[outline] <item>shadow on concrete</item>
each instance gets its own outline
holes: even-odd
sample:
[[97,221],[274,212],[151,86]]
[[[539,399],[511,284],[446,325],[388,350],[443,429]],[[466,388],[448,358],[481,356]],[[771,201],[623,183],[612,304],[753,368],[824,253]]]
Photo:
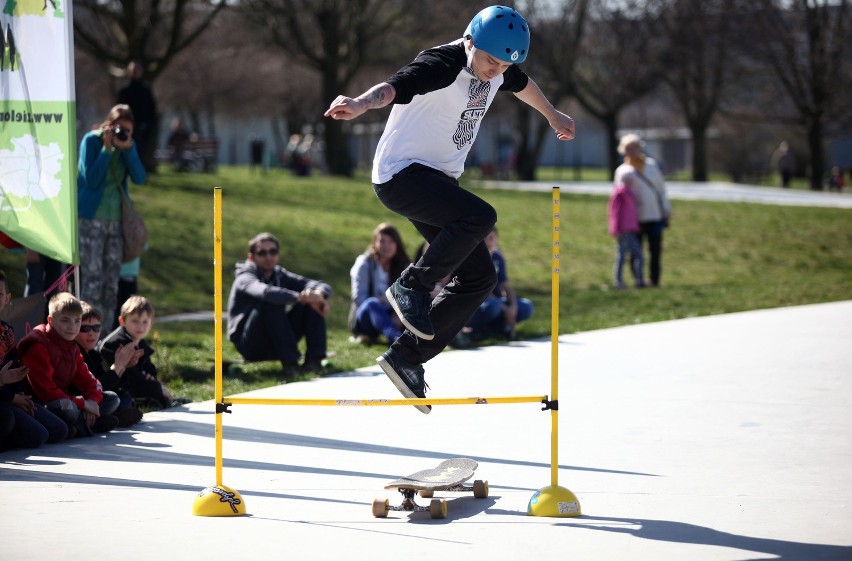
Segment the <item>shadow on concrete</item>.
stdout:
[[[167,444],[138,442],[133,436],[138,433],[179,434],[214,437],[213,426],[209,424],[177,420],[154,422],[144,426],[144,430],[131,430],[110,433],[106,436],[89,439],[76,439],[40,448],[34,455],[73,459],[100,459],[110,461],[132,461],[202,465],[211,462],[208,456],[187,455],[173,452],[156,453],[154,448],[172,448]],[[467,454],[372,444],[347,440],[316,437],[287,433],[229,426],[223,426],[223,440],[316,448],[443,460],[456,457],[467,457]],[[472,459],[482,462],[527,467],[550,467],[547,463],[475,455]],[[560,469],[601,473],[655,477],[659,475],[648,473],[564,465],[559,465]],[[4,452],[2,459],[3,463],[28,464],[24,459],[33,452],[26,450]],[[230,467],[242,467],[250,469],[255,462],[240,462],[224,457],[224,463]],[[275,465],[261,463],[258,469],[270,469]],[[216,451],[211,447],[211,455]],[[379,477],[389,477],[386,473]],[[392,479],[399,474],[391,474]]]
[[557,525],[578,529],[585,529],[631,535],[639,538],[676,543],[715,546],[759,553],[756,557],[744,557],[742,561],[757,561],[771,555],[782,561],[849,561],[852,557],[852,547],[798,542],[754,537],[734,534],[696,525],[674,521],[645,519],[598,517],[584,516],[573,520],[574,522]]
[[[213,428],[210,424],[175,420],[153,422],[144,426],[145,431],[126,430],[86,439],[77,439],[47,446],[34,450],[18,450],[5,452],[0,458],[0,474],[0,481],[48,481],[69,483],[78,482],[93,484],[172,488],[171,484],[165,483],[85,476],[56,472],[49,472],[27,469],[42,466],[60,466],[73,459],[117,463],[150,463],[187,466],[215,466],[215,449],[211,444],[210,455],[182,453],[169,444],[137,441],[136,435],[145,433],[194,435],[213,437]],[[463,456],[464,454],[355,442],[347,440],[313,437],[294,434],[226,426],[223,430],[223,439],[274,445],[304,447],[398,456],[419,457],[430,460],[439,460]],[[354,471],[315,466],[235,459],[224,455],[222,468],[254,470],[285,473],[307,473],[337,477],[373,478],[385,481],[399,477],[397,473]],[[477,462],[521,466],[547,468],[549,464],[504,458],[474,456]],[[592,472],[657,477],[651,474],[575,466],[560,466],[561,469]]]

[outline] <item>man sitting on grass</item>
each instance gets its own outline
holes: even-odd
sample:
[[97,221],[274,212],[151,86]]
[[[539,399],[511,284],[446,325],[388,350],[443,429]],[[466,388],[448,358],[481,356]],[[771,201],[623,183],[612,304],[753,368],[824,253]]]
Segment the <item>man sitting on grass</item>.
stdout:
[[[235,279],[230,292],[228,304],[228,337],[247,361],[279,360],[286,378],[294,378],[307,371],[318,372],[322,370],[322,360],[326,357],[327,343],[326,317],[329,311],[328,297],[332,294],[331,286],[322,281],[310,279],[291,272],[279,265],[280,241],[271,233],[260,233],[249,241],[247,260],[237,263]],[[298,343],[303,337],[306,341],[305,360],[300,366]]]

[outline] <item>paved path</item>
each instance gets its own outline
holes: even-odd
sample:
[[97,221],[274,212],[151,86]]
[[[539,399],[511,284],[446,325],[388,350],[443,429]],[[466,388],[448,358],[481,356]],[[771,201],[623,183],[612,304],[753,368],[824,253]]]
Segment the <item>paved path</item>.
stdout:
[[[670,198],[676,200],[697,200],[737,202],[782,205],[845,208],[852,208],[852,193],[833,193],[765,187],[757,187],[731,183],[719,182],[698,183],[692,182],[667,182],[667,187]],[[609,196],[613,186],[606,182],[506,182],[484,181],[479,184],[487,188],[527,190],[532,191],[550,191],[554,185],[559,186],[561,191],[566,192]]]
[[[233,405],[224,418],[223,483],[240,491],[250,515],[237,518],[205,518],[190,515],[196,493],[215,480],[214,404],[208,401],[147,415],[141,426],[95,438],[1,454],[3,559],[18,561],[106,557],[129,561],[159,559],[204,560],[311,559],[525,559],[705,561],[776,559],[799,561],[852,560],[852,301],[638,325],[562,336],[559,340],[559,483],[576,493],[584,511],[580,518],[540,518],[525,515],[531,494],[550,483],[550,415],[536,404],[437,406],[428,417],[409,407],[300,407]],[[528,341],[473,350],[444,352],[427,365],[427,380],[435,397],[550,395],[550,341]],[[396,513],[383,520],[373,519],[369,508],[375,497],[395,498],[382,488],[386,481],[456,456],[473,457],[480,465],[475,477],[490,480],[490,498],[453,497],[446,520]],[[394,398],[399,396],[377,366],[354,372],[260,390],[246,395],[269,398]]]

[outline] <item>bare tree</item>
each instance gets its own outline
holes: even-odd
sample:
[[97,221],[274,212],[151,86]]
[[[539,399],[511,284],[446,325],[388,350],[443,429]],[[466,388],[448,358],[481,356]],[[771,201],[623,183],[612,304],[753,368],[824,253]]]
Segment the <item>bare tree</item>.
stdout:
[[220,17],[210,25],[207,32],[198,39],[193,49],[182,52],[174,59],[174,63],[161,77],[158,87],[158,96],[164,105],[182,115],[188,116],[194,131],[215,136],[215,116],[225,114],[231,116],[254,117],[260,114],[272,121],[274,130],[278,133],[276,140],[279,145],[289,136],[289,132],[275,126],[285,122],[290,126],[298,128],[313,108],[312,101],[318,96],[318,80],[314,70],[293,67],[290,59],[282,55],[281,50],[265,41],[239,17]]
[[[295,60],[317,71],[321,79],[320,95],[315,101],[315,114],[319,116],[336,96],[346,91],[357,74],[368,65],[383,58],[382,47],[391,32],[398,28],[407,15],[404,3],[396,0],[244,0],[240,5],[241,13],[252,23],[265,30],[271,41]],[[333,120],[324,120],[327,164],[331,173],[350,176],[353,168],[341,122]]]
[[635,0],[591,0],[589,20],[585,27],[574,71],[569,77],[573,85],[573,93],[584,108],[603,123],[608,133],[608,159],[611,172],[617,167],[619,158],[617,151],[618,140],[617,135],[619,116],[623,109],[659,87],[661,69],[659,63],[662,45],[655,30],[657,14],[647,2]]
[[[138,2],[134,0],[75,0],[74,11],[75,46],[102,63],[114,77],[122,76],[121,71],[132,59],[139,62],[148,81],[152,84],[179,52],[190,46],[205,30],[227,4],[227,0],[174,0],[170,2]],[[154,169],[155,142],[148,142],[141,157],[148,167]],[[156,138],[159,128],[158,115],[150,132],[151,138]],[[114,80],[112,86],[116,90],[118,83]]]
[[75,46],[91,54],[96,59],[113,67],[123,68],[132,60],[141,61],[148,81],[153,83],[178,53],[191,45],[206,29],[227,4],[227,0],[176,0],[169,2],[138,2],[134,0],[74,0],[74,13]]
[[[574,90],[572,76],[579,51],[590,0],[568,0],[561,5],[556,12],[550,11],[546,3],[529,2],[524,14],[530,23],[532,56],[525,61],[524,70],[531,74],[551,102],[556,106],[571,96]],[[550,128],[547,122],[542,120],[536,111],[523,102],[515,100],[519,142],[515,170],[519,178],[526,180],[534,180],[538,161]]]
[[692,180],[704,182],[708,180],[707,153],[707,131],[718,109],[727,75],[726,71],[731,65],[728,54],[732,19],[738,17],[734,0],[665,0],[659,26],[669,45],[663,54],[664,69],[662,76],[677,100],[691,133],[692,143]]
[[816,190],[823,189],[822,179],[825,168],[824,140],[826,121],[833,118],[832,109],[848,114],[849,108],[838,101],[849,99],[843,88],[849,88],[848,68],[849,38],[852,30],[848,0],[792,0],[784,2],[777,0],[759,0],[753,19],[756,26],[760,56],[771,69],[794,107],[799,123],[805,128],[810,160],[810,188]]

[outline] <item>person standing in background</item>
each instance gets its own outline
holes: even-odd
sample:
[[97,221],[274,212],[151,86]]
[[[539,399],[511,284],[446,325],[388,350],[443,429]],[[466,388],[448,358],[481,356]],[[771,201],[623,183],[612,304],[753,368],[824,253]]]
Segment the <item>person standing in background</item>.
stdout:
[[121,208],[122,191],[128,193],[128,177],[137,185],[145,184],[147,174],[141,161],[134,140],[134,116],[128,105],[116,105],[111,109],[103,123],[96,129],[87,133],[83,138],[80,146],[77,185],[81,284],[80,291],[82,299],[103,312],[105,326],[113,325],[123,255],[122,251]]
[[627,134],[621,138],[618,151],[625,156],[624,162],[616,169],[614,180],[616,185],[623,182],[626,175],[632,172],[638,179],[637,202],[640,230],[640,243],[647,239],[648,243],[650,270],[650,286],[659,286],[661,274],[661,257],[663,249],[663,232],[669,225],[672,214],[671,205],[668,198],[663,174],[658,162],[644,153],[643,144],[639,136],[635,134]]
[[771,159],[773,168],[779,173],[779,178],[780,186],[789,189],[795,166],[795,160],[794,155],[787,141],[782,141],[774,152]]
[[138,151],[145,167],[146,171],[153,171],[155,167],[152,156],[154,147],[151,142],[156,138],[157,124],[157,107],[153,92],[149,84],[143,80],[144,69],[140,60],[131,60],[127,67],[128,83],[119,90],[116,103],[128,105],[132,111],[135,118],[136,128],[134,134]]

